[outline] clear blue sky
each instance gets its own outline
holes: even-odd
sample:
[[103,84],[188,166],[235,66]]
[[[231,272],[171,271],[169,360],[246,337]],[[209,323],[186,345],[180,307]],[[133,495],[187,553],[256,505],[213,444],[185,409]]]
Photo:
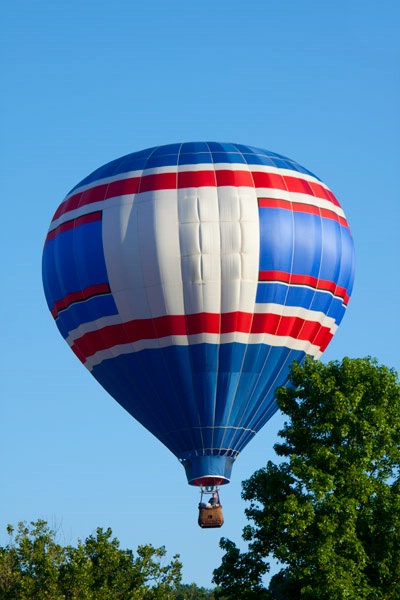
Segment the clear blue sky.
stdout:
[[5,542],[5,524],[41,517],[58,527],[62,542],[71,543],[92,533],[97,526],[111,527],[125,549],[145,543],[167,546],[168,557],[181,553],[184,581],[210,586],[213,567],[220,565],[219,537],[223,535],[239,543],[245,520],[240,483],[273,456],[272,447],[283,419],[277,414],[246,449],[234,467],[233,482],[222,490],[226,524],[222,530],[202,531],[196,524],[197,489],[187,486],[184,471],[176,460],[103,391],[63,342],[46,307],[41,282],[41,254],[44,240],[53,212],[69,189],[99,166],[119,156],[154,145],[193,140],[237,142],[266,148],[293,158],[323,179],[340,199],[355,237],[357,260],[356,283],[348,311],[323,360],[371,355],[400,370],[398,343],[400,332],[399,228],[400,50],[399,38],[400,6],[397,0],[339,0],[331,3],[312,0],[219,0],[154,2],[71,0],[67,3],[15,0],[3,5],[0,43],[2,92],[1,103],[2,293],[1,426],[0,541]]

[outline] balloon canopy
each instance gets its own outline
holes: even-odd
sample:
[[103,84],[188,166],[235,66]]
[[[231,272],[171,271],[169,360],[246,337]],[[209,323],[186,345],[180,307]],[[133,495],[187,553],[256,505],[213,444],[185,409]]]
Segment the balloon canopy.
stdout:
[[354,251],[352,237],[343,211],[332,192],[316,176],[292,160],[269,151],[237,144],[195,142],[160,146],[124,156],[99,168],[73,188],[58,208],[51,223],[43,252],[43,279],[46,299],[59,330],[78,358],[112,397],[167,447],[184,466],[190,485],[218,485],[229,482],[232,465],[240,452],[276,411],[275,389],[286,383],[292,360],[302,361],[307,354],[317,359],[329,343],[343,317],[351,292],[354,274]]

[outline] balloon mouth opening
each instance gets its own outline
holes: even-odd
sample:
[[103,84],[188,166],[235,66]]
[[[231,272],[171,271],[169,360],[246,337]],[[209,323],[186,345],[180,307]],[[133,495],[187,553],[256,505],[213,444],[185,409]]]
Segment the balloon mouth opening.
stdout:
[[206,487],[212,487],[224,485],[231,483],[229,479],[224,477],[208,476],[204,476],[202,477],[196,478],[192,480],[188,481],[189,485],[195,486]]
[[228,484],[230,480],[232,468],[235,458],[231,456],[221,455],[204,455],[202,456],[196,456],[181,458],[180,460],[185,469],[187,478],[189,485],[203,487],[213,487]]

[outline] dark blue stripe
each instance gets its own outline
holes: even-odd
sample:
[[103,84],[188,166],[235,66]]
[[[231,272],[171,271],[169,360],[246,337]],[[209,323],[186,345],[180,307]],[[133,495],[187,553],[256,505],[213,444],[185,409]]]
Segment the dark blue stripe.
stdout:
[[96,296],[85,301],[75,303],[71,305],[66,309],[60,312],[56,322],[62,336],[66,338],[72,330],[76,329],[79,325],[93,321],[104,317],[119,314],[112,294],[104,294],[106,295]]
[[186,154],[180,154],[179,159],[179,165],[203,164],[212,164],[213,160],[211,154],[204,152],[193,154],[188,153]]
[[274,303],[289,306],[299,307],[323,312],[328,316],[334,318],[337,324],[339,324],[345,312],[346,308],[340,298],[334,297],[328,292],[316,291],[310,288],[297,287],[286,284],[259,282],[257,290],[256,303]]
[[[186,457],[188,452],[209,453],[221,447],[234,451],[245,446],[254,434],[242,430],[254,427],[257,421],[264,422],[266,414],[271,415],[276,410],[274,391],[277,386],[285,383],[288,373],[288,357],[301,359],[305,353],[290,352],[287,348],[278,348],[265,345],[246,345],[235,343],[218,346],[211,344],[194,345],[190,347],[174,346],[158,350],[147,350],[107,360],[94,368],[93,374],[101,384],[128,412],[145,426],[178,457]],[[261,414],[258,408],[264,399]]]
[[178,164],[221,163],[239,163],[251,165],[264,165],[287,169],[311,175],[318,179],[315,175],[294,161],[279,154],[266,150],[245,145],[213,142],[187,142],[182,144],[178,143],[149,148],[116,159],[97,169],[85,178],[68,193],[70,193],[82,186],[91,184],[101,179],[111,177],[132,171],[140,171],[146,168],[154,168],[164,166],[174,166]]
[[191,154],[195,155],[199,153],[210,153],[210,150],[208,145],[207,142],[186,142],[182,144],[180,151],[180,157],[184,154]]
[[154,152],[155,148],[149,148],[144,150],[126,155],[116,159],[102,166],[94,171],[82,180],[75,186],[71,189],[68,195],[78,188],[82,186],[88,185],[100,179],[111,177],[131,171],[140,170],[144,169],[149,156]]
[[102,221],[94,221],[82,225],[73,229],[61,232],[53,239],[47,242],[43,255],[43,266],[46,282],[46,296],[51,297],[51,309],[54,302],[61,300],[71,293],[83,290],[94,285],[108,282],[108,278],[103,249],[102,236]]

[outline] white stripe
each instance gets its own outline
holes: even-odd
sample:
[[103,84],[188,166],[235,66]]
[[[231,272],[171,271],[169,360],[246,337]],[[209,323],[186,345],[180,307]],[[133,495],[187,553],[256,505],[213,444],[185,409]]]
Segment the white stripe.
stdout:
[[315,311],[301,307],[284,305],[272,303],[260,303],[255,305],[254,310],[255,313],[261,313],[268,314],[266,313],[288,317],[297,317],[304,320],[318,323],[329,329],[333,335],[338,329],[334,318],[326,316],[326,314],[320,311]]
[[346,218],[343,209],[339,206],[332,203],[331,201],[305,193],[295,192],[291,192],[274,188],[256,188],[258,198],[268,198],[286,201],[305,204],[330,211],[341,217]]
[[76,340],[84,336],[85,334],[100,330],[106,327],[110,326],[119,325],[123,324],[119,315],[111,315],[85,323],[83,323],[76,328],[70,331],[68,335],[65,339],[70,346],[72,346]]
[[[232,340],[232,334],[225,334],[220,336],[217,334],[199,334],[191,336],[173,336],[148,340],[143,340],[133,343],[116,345],[109,349],[102,350],[88,357],[84,364],[90,371],[105,360],[128,354],[146,349],[157,349],[164,348],[175,345],[188,346],[193,344],[206,343],[212,344],[219,343],[228,343],[241,340]],[[307,341],[303,340],[299,340],[285,336],[275,336],[271,334],[242,334],[245,338],[244,343],[253,344],[267,344],[276,347],[286,347],[292,350],[302,351],[316,359],[320,357],[322,353],[319,346],[314,345]],[[233,335],[237,336],[237,332]]]

